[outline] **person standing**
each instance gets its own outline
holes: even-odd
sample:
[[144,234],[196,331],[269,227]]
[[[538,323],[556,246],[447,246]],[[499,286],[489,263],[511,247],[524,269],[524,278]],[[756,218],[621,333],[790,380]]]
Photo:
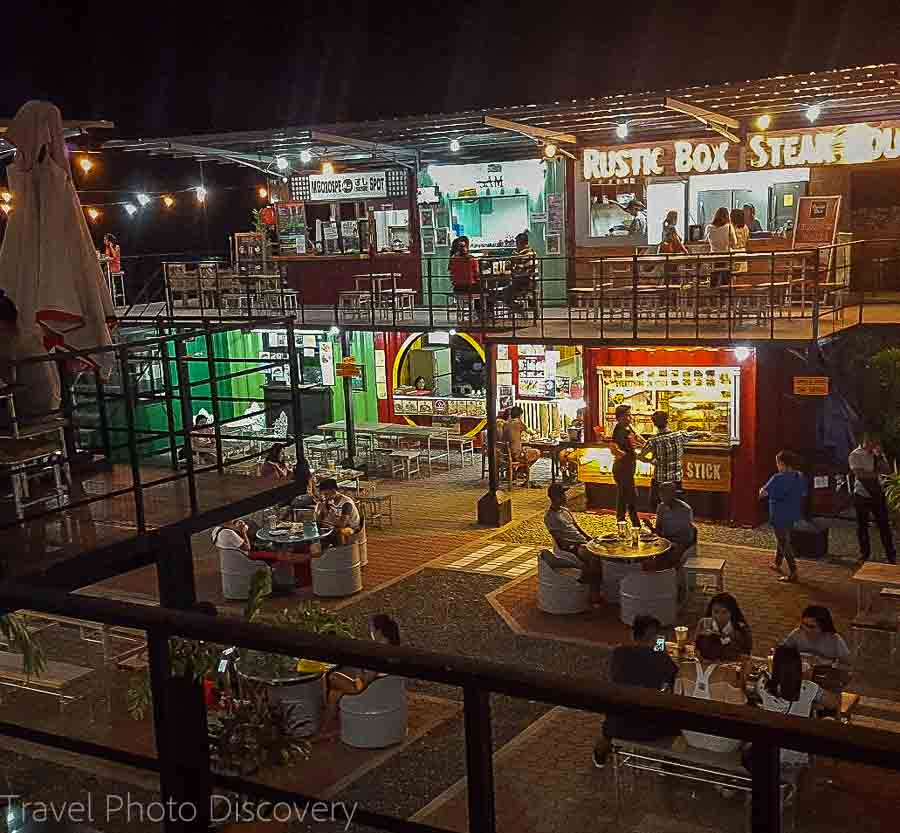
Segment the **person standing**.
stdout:
[[[469,248],[470,244],[469,237],[461,236],[453,240],[451,247],[448,268],[453,286],[454,293],[458,296],[471,296],[478,293],[480,288],[480,278],[478,260],[470,255]],[[473,298],[476,311],[478,308],[478,300]]]
[[801,464],[797,455],[789,451],[780,451],[776,456],[777,471],[759,491],[760,498],[769,498],[769,517],[777,542],[775,559],[772,569],[780,573],[782,561],[786,561],[790,570],[787,576],[780,576],[779,581],[786,582],[796,582],[798,578],[796,561],[791,542],[790,535],[795,525],[803,516],[803,503],[807,493],[807,486],[805,477],[799,470]]
[[115,236],[110,233],[106,233],[103,238],[104,246],[104,256],[108,259],[109,271],[113,274],[121,272],[121,249]]
[[[734,227],[731,223],[728,209],[723,206],[716,211],[712,223],[706,227],[706,239],[709,244],[711,253],[728,253],[739,247]],[[730,271],[728,262],[716,261],[713,265],[713,272],[711,282],[713,288],[727,286],[730,281]]]
[[666,483],[673,484],[677,495],[681,497],[683,493],[683,456],[686,445],[690,442],[704,436],[704,432],[671,431],[668,427],[669,414],[664,411],[655,411],[651,418],[658,433],[647,439],[637,459],[643,461],[652,460],[654,468],[650,486],[650,511],[655,511],[660,501],[659,485]]
[[860,550],[859,565],[870,559],[871,549],[868,525],[870,517],[874,518],[879,531],[886,558],[892,564],[896,564],[896,553],[885,496],[881,483],[880,476],[890,472],[890,467],[882,452],[879,438],[873,434],[868,432],[863,435],[860,445],[849,455],[848,463],[855,480],[853,497],[857,521],[857,533]]
[[647,231],[646,208],[643,203],[638,200],[631,200],[625,209],[627,213],[631,215],[632,219],[628,227],[628,234],[632,237],[640,237],[645,239]]
[[755,215],[755,207],[751,204],[744,204],[743,209],[747,226],[751,234],[763,231],[761,224]]
[[615,411],[616,425],[613,431],[611,449],[615,459],[613,465],[613,476],[617,489],[616,519],[619,523],[624,522],[627,513],[633,526],[637,527],[640,523],[636,507],[637,497],[635,477],[637,458],[636,449],[644,444],[644,439],[632,429],[632,418],[631,407],[627,405],[619,405]]

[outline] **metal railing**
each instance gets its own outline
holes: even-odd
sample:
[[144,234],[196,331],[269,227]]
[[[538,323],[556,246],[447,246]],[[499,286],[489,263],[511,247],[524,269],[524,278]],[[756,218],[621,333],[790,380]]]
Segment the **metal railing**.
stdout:
[[[266,313],[295,314],[304,327],[336,327],[370,330],[422,330],[459,327],[491,337],[641,341],[815,340],[823,334],[865,320],[864,310],[900,301],[900,282],[896,278],[900,257],[900,238],[846,242],[809,249],[744,252],[581,257],[535,257],[518,289],[511,287],[510,256],[480,259],[481,281],[471,294],[454,292],[446,258],[422,257],[421,279],[396,276],[406,291],[396,292],[377,283],[356,291],[336,291],[332,304],[306,304],[301,286],[289,287],[285,278],[274,275],[223,279],[219,271],[181,270],[172,278],[172,263],[166,266],[166,302],[154,312],[170,321],[181,316],[235,320]],[[384,273],[376,257],[367,270],[373,278]],[[273,286],[259,291],[263,279]]]
[[[312,634],[173,610],[63,593],[30,586],[0,584],[0,610],[26,609],[147,631],[158,755],[154,758],[64,735],[7,722],[0,724],[0,734],[158,773],[166,801],[174,794],[208,808],[212,784],[270,801],[313,801],[314,797],[240,778],[208,772],[209,753],[205,722],[191,706],[202,702],[199,682],[187,696],[182,683],[175,704],[169,658],[169,640],[178,637],[305,658],[452,686],[462,690],[469,830],[487,833],[495,831],[491,694],[498,694],[595,713],[618,713],[651,720],[673,732],[688,728],[752,743],[752,830],[756,833],[779,833],[781,827],[780,749],[785,748],[892,770],[900,770],[900,735],[831,721],[791,717],[762,710],[514,667],[496,662]],[[397,833],[436,833],[437,828],[362,808],[354,816],[358,823]],[[176,556],[171,551],[158,556],[161,573]],[[202,815],[187,829],[204,830]],[[176,823],[166,825],[167,830],[183,829]],[[191,713],[198,726],[184,718]]]
[[[16,420],[19,432],[35,432],[50,418],[62,419],[60,428],[65,434],[65,462],[72,466],[83,451],[100,457],[91,464],[109,464],[118,459],[128,463],[131,481],[116,489],[112,479],[109,488],[94,488],[91,493],[70,494],[65,503],[27,514],[30,520],[86,507],[99,502],[131,496],[134,523],[139,534],[147,530],[146,508],[147,492],[152,487],[181,482],[187,484],[188,512],[191,517],[199,515],[198,476],[208,472],[222,473],[248,463],[260,462],[276,439],[270,432],[249,432],[240,425],[253,418],[245,412],[256,404],[258,416],[266,410],[263,396],[237,396],[222,391],[225,384],[269,369],[289,367],[291,405],[298,426],[302,425],[296,340],[293,335],[294,318],[262,319],[263,325],[287,329],[287,359],[261,359],[258,355],[238,356],[216,349],[216,337],[246,330],[246,325],[200,322],[154,326],[156,335],[106,346],[25,359],[12,363],[18,370],[28,365],[50,363],[50,374],[60,378],[61,401],[59,410]],[[173,473],[145,480],[144,464],[153,459],[164,465],[167,457]],[[164,427],[152,428],[141,418],[154,406],[164,414]],[[207,408],[213,418],[207,430],[197,430],[194,411]],[[297,459],[304,459],[302,431],[298,430],[290,438]],[[19,519],[0,523],[2,530],[22,523]],[[226,408],[238,414],[225,416]],[[76,367],[82,361],[89,370]]]

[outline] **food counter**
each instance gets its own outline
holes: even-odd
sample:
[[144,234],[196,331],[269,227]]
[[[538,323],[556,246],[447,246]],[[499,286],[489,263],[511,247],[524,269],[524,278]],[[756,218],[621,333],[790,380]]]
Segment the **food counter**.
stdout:
[[366,254],[320,255],[283,255],[274,257],[286,279],[288,288],[298,290],[304,304],[331,305],[337,304],[339,292],[357,289],[354,276],[369,274],[397,273],[401,276],[397,280],[398,287],[421,291],[421,259],[415,254],[386,252],[377,254],[373,260]]

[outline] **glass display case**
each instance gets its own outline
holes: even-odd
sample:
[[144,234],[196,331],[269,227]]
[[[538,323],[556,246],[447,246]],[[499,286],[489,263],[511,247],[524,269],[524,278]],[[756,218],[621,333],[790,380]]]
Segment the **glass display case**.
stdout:
[[656,410],[667,411],[671,430],[703,431],[710,436],[704,440],[706,445],[730,446],[739,443],[739,413],[740,367],[635,367],[598,367],[600,398],[600,421],[605,435],[610,436],[615,425],[615,408],[626,403],[632,407],[633,425],[638,433],[649,435],[656,432],[650,417]]

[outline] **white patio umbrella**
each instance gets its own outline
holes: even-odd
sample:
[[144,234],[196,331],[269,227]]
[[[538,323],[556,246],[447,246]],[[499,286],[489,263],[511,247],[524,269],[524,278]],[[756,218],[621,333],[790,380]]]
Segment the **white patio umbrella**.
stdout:
[[[0,286],[17,306],[20,334],[18,359],[53,350],[82,350],[111,344],[110,326],[115,320],[114,308],[73,181],[65,147],[62,118],[59,109],[49,102],[31,101],[21,107],[3,138],[17,150],[14,160],[6,169],[14,200],[0,254]],[[112,369],[114,358],[108,353],[95,357],[102,370]]]

